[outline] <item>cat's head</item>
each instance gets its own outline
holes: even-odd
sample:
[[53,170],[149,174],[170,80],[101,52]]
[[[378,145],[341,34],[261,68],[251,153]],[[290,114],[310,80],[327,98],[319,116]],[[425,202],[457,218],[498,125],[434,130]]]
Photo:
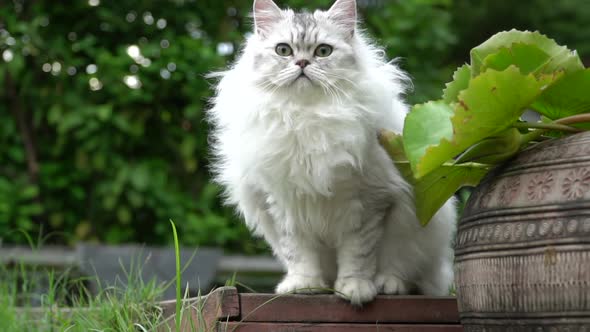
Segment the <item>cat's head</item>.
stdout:
[[271,90],[280,89],[303,91],[314,89],[330,94],[337,93],[343,89],[341,85],[352,82],[354,75],[358,70],[357,58],[355,54],[355,41],[357,14],[356,0],[337,0],[328,11],[318,10],[312,13],[305,12],[297,13],[289,9],[283,11],[271,0],[254,0],[254,37],[257,45],[252,48],[256,80],[258,84]]

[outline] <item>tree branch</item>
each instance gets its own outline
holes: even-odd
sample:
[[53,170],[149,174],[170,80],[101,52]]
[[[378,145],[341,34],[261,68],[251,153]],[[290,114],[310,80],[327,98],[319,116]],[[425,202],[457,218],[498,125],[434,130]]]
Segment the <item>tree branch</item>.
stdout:
[[36,149],[33,138],[32,131],[27,121],[25,113],[25,107],[22,101],[18,96],[14,82],[11,75],[7,69],[5,79],[6,89],[10,102],[10,110],[15,119],[22,138],[26,154],[27,166],[29,178],[31,183],[36,184],[38,180],[39,166]]

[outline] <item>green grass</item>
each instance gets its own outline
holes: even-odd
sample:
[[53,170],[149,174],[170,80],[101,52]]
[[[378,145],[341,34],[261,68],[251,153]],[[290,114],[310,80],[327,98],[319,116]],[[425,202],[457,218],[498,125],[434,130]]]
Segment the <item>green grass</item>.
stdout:
[[[127,280],[119,280],[113,285],[104,285],[99,288],[98,294],[92,296],[85,287],[84,280],[74,278],[67,272],[19,266],[15,269],[2,268],[0,283],[0,332],[53,331],[152,331],[163,321],[162,310],[157,304],[164,287],[154,281],[144,282],[137,271],[127,271]],[[42,285],[47,285],[45,294],[37,294],[35,288]]]
[[182,317],[183,309],[182,311],[181,284],[181,273],[180,254],[178,238],[177,231],[174,222],[170,220],[171,225],[174,239],[175,259],[176,265],[175,263],[176,273],[175,272],[176,280],[176,297],[175,320],[175,331],[180,332]]
[[[123,277],[111,285],[98,284],[98,291],[92,294],[87,287],[89,279],[76,276],[72,271],[61,271],[54,268],[46,268],[17,264],[10,266],[0,266],[0,332],[35,332],[39,331],[56,332],[83,332],[148,331],[181,332],[180,325],[184,311],[196,309],[185,300],[189,293],[182,294],[180,257],[177,231],[174,224],[171,220],[175,246],[176,270],[176,279],[166,282],[146,281],[142,279],[141,262],[132,262],[131,267],[127,269],[122,265]],[[176,283],[176,304],[174,317],[165,317],[160,302],[165,289]],[[203,332],[210,330],[200,322],[194,322],[191,315],[187,316],[188,327],[182,331]],[[203,304],[196,305],[197,317],[202,317],[201,309]],[[41,287],[46,290],[42,294],[38,291]],[[170,324],[171,319],[175,319],[175,324]]]
[[[178,236],[174,223],[170,220],[174,242],[176,266],[175,271],[175,279],[167,282],[146,281],[142,279],[142,262],[132,261],[131,267],[127,269],[122,265],[123,277],[111,285],[100,284],[97,278],[98,291],[92,294],[87,287],[89,279],[77,276],[74,272],[17,264],[13,266],[0,266],[0,332],[83,332],[155,331],[162,332],[206,332],[215,331],[215,326],[207,326],[203,313],[206,302],[198,292],[197,301],[186,301],[188,297],[188,286],[182,294],[181,274],[183,270],[181,266]],[[165,313],[160,301],[165,290],[175,285],[176,301],[174,311]],[[237,281],[235,274],[226,281],[225,286],[239,286],[245,289],[253,290]],[[284,295],[277,295],[259,307],[265,306]],[[46,292],[39,294],[39,287],[45,288]],[[184,265],[185,269],[192,259]],[[335,292],[331,288],[326,292]]]

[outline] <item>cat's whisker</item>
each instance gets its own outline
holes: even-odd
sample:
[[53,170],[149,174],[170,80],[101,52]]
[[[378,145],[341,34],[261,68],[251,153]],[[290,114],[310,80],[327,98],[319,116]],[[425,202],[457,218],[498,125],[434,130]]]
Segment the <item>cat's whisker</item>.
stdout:
[[317,76],[316,77],[316,80],[320,85],[325,92],[334,100],[339,104],[343,103],[342,102],[338,93],[331,86],[331,85],[326,82],[326,76],[324,75],[320,72],[312,71],[313,75]]
[[331,89],[330,85],[327,84],[321,81],[319,81],[323,89],[327,94],[331,96],[334,101],[335,99],[337,103],[340,104],[342,103],[339,96],[338,95],[333,89]]
[[347,77],[343,75],[339,75],[336,73],[330,73],[326,72],[325,74],[329,77],[338,80],[345,81],[351,85],[353,87],[358,87],[358,83]]
[[264,84],[258,84],[259,87],[264,90],[268,89],[270,87],[279,87],[283,85],[289,81],[294,75],[298,70],[296,69],[288,68],[279,72],[278,74],[274,73],[263,75],[259,78],[266,80]]
[[335,84],[338,84],[339,82],[343,82],[348,84],[349,85],[348,89],[353,88],[355,89],[359,87],[359,84],[351,79],[345,76],[336,74],[334,73],[326,73],[327,76],[335,81]]
[[[351,97],[344,89],[340,87],[336,84],[330,84],[327,79],[326,79],[322,81],[326,81],[324,83],[332,93],[332,95],[336,96],[337,102],[342,105],[342,99],[339,97],[343,96],[348,99],[351,99]],[[325,74],[324,77],[326,77]]]
[[312,67],[308,70],[308,74],[312,80],[314,82],[318,83],[322,88],[327,95],[328,95],[338,103],[341,104],[341,100],[338,94],[335,90],[331,88],[330,84],[327,82],[327,78],[325,74],[320,70],[316,68]]
[[[349,83],[354,87],[356,87],[356,83],[349,79],[340,75],[335,74],[319,69],[314,68],[309,70],[318,78],[318,81],[323,82],[329,86],[331,91],[338,95],[342,95],[348,99],[352,99],[351,98],[350,94],[346,92],[346,90],[338,85],[338,81],[345,81]],[[332,77],[334,82],[330,82]],[[341,101],[338,97],[338,101],[341,102]]]

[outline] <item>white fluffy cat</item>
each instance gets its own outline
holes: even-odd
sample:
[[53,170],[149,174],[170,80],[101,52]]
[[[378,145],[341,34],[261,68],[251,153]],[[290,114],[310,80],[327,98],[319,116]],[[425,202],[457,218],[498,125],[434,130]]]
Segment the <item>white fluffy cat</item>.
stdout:
[[288,9],[283,11],[271,0],[254,0],[255,31],[248,39],[240,58],[230,70],[221,73],[213,108],[208,112],[215,127],[213,143],[216,179],[225,188],[228,202],[236,206],[250,228],[266,239],[287,270],[286,276],[276,288],[277,293],[296,292],[308,293],[331,287],[354,304],[370,301],[379,293],[405,294],[414,289],[424,294],[446,295],[452,280],[452,252],[450,245],[456,218],[452,202],[447,203],[436,215],[428,227],[422,228],[416,218],[412,189],[402,178],[378,142],[377,133],[380,128],[401,132],[407,107],[401,100],[407,78],[395,65],[386,61],[381,50],[373,46],[357,27],[356,0],[337,0],[330,10],[298,13]]

